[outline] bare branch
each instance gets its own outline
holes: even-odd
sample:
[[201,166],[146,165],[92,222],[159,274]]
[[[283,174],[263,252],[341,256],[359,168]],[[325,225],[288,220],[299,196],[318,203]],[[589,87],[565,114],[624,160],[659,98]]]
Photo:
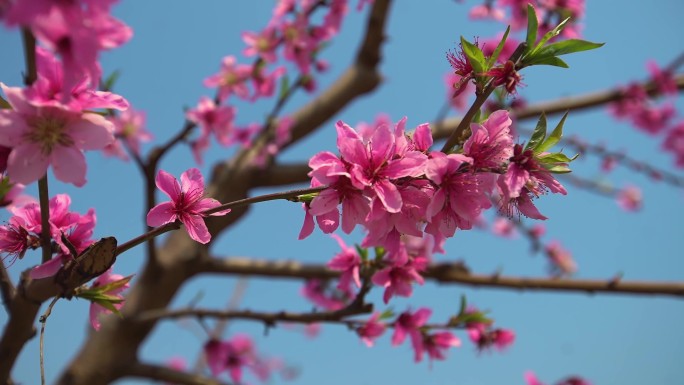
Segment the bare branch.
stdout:
[[134,363],[134,364],[126,366],[124,375],[127,377],[133,377],[150,379],[167,383],[189,385],[230,385],[230,383],[226,383],[219,380],[181,371],[175,370],[167,367],[155,365],[139,363]]
[[161,310],[144,313],[139,318],[144,321],[164,319],[173,319],[189,317],[204,318],[239,319],[263,322],[267,326],[274,326],[279,322],[301,323],[306,324],[322,322],[331,322],[340,321],[347,317],[371,313],[373,309],[372,304],[364,304],[360,306],[351,306],[337,311],[323,312],[294,313],[284,311],[268,313],[269,312],[259,312],[248,310],[222,310],[200,309]]
[[3,259],[0,259],[0,294],[4,305],[8,313],[9,313],[12,300],[15,294],[15,289],[11,279],[9,275]]
[[[480,275],[467,272],[461,263],[445,263],[430,266],[422,275],[427,279],[446,284],[457,284],[473,286],[535,291],[558,291],[594,293],[606,293],[640,295],[658,295],[684,297],[684,282],[674,282],[626,281],[616,279],[604,280],[536,278],[505,276],[496,274],[492,275]],[[326,279],[338,277],[340,273],[329,269],[323,265],[303,264],[293,261],[274,261],[254,260],[246,258],[231,258],[227,259],[207,259],[199,266],[200,272],[286,278],[295,279],[310,279],[315,278]]]

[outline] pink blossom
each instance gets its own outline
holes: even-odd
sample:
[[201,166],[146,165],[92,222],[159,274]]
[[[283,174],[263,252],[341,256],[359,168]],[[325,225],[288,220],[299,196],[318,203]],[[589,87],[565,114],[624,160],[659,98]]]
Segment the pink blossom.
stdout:
[[31,234],[26,228],[26,224],[24,219],[18,216],[12,216],[9,220],[7,224],[0,226],[0,253],[10,257],[12,261],[17,258],[21,259],[29,248],[37,248],[40,244],[40,238],[35,234]]
[[646,103],[648,98],[647,93],[641,85],[637,83],[632,83],[622,89],[621,94],[621,98],[615,102],[609,105],[609,109],[612,115],[619,119],[623,119],[631,117],[632,115],[641,110]]
[[[90,209],[83,217],[77,213],[68,211],[71,201],[68,195],[60,194],[49,200],[49,217],[50,233],[53,240],[59,247],[59,253],[51,259],[32,269],[30,273],[31,278],[36,279],[45,278],[55,275],[63,265],[74,257],[62,238],[63,235],[79,255],[81,253],[93,243],[92,236],[96,222],[95,209]],[[40,234],[42,227],[40,216],[40,209],[38,203],[31,203],[17,210],[14,215],[22,217],[28,229],[36,234]]]
[[[508,22],[513,30],[519,30],[524,28],[527,24],[527,4],[530,2],[527,0],[498,0],[498,6],[507,6],[510,8],[511,16]],[[537,18],[540,19],[540,11],[536,9],[535,10],[537,14]]]
[[481,4],[473,7],[469,12],[469,17],[471,20],[484,19],[490,18],[494,20],[501,21],[505,18],[505,14],[503,10],[490,4]]
[[247,81],[251,76],[253,68],[248,65],[237,65],[235,57],[231,56],[223,57],[220,72],[209,77],[204,80],[204,85],[208,87],[219,87],[218,94],[220,101],[226,100],[229,96],[233,94],[245,100],[249,99],[249,90],[247,87]]
[[333,0],[330,4],[328,13],[324,17],[324,19],[322,27],[325,32],[323,39],[329,39],[338,33],[341,26],[342,21],[348,10],[347,0]]
[[408,235],[416,237],[423,237],[422,228],[426,219],[426,209],[432,195],[432,187],[427,180],[415,180],[401,183],[396,185],[402,200],[402,210],[397,213],[387,212],[380,200],[376,196],[371,203],[371,209],[364,224],[368,232],[362,243],[363,247],[380,246],[385,248],[389,256],[400,254],[400,243],[402,235]]
[[[181,174],[181,184],[170,174],[162,170],[158,172],[156,179],[156,186],[169,197],[171,201],[161,203],[151,209],[147,215],[147,225],[155,227],[176,221],[184,224],[188,233],[193,240],[205,244],[210,241],[211,236],[202,218],[207,216],[203,211],[219,206],[220,202],[214,199],[204,197],[204,180],[200,171],[194,167]],[[213,216],[220,216],[230,213],[230,208],[210,215]]]
[[64,89],[65,85],[64,74],[61,64],[52,53],[38,46],[36,52],[37,80],[24,91],[27,99],[34,105],[43,107],[47,106],[64,107],[75,112],[84,112],[84,110],[101,109],[113,109],[121,111],[126,110],[129,106],[128,101],[121,96],[110,92],[96,90],[97,84],[85,74],[68,90]]
[[99,51],[114,48],[123,44],[132,37],[132,30],[119,20],[109,15],[109,7],[114,2],[97,2],[83,5],[87,2],[61,2],[25,0],[16,2],[7,12],[6,20],[9,25],[19,24],[29,27],[38,40],[50,50],[57,53],[61,56],[64,70],[64,78],[63,89],[66,93],[81,80],[84,73],[91,79],[99,79],[101,71],[98,62]]
[[409,336],[415,353],[416,361],[418,361],[421,356],[424,349],[423,338],[420,328],[426,324],[433,311],[428,308],[423,307],[412,313],[409,311],[403,312],[396,320],[394,324],[394,332],[392,336],[392,345],[397,346],[403,343],[406,337]]
[[544,225],[540,223],[537,223],[532,226],[529,230],[530,235],[538,239],[542,237],[546,232],[546,229]]
[[283,57],[287,60],[295,63],[302,74],[309,74],[313,52],[317,46],[317,40],[309,33],[309,23],[306,15],[302,13],[298,13],[294,21],[285,21],[280,25],[282,37],[284,35],[284,46]]
[[[450,72],[445,75],[444,80],[447,90],[447,97],[451,106],[459,111],[464,111],[469,105],[469,99],[474,92],[474,86],[470,83],[466,81],[465,84],[461,85],[461,81],[462,77],[452,72]],[[463,90],[455,94],[455,90],[458,86],[462,86]]]
[[[453,83],[454,92],[452,98],[456,97],[465,91],[467,85],[475,76],[473,68],[464,52],[462,47],[459,44],[459,48],[456,52],[447,52],[447,60],[454,70],[454,74],[458,76],[458,82]],[[476,41],[475,45],[477,45]]]
[[390,265],[374,273],[371,279],[374,284],[385,288],[383,299],[384,303],[388,303],[391,298],[395,295],[406,297],[412,296],[412,285],[414,281],[420,285],[424,284],[424,279],[420,273],[426,269],[428,261],[425,257],[416,257],[414,258],[405,258],[402,260],[391,261]]
[[[450,332],[445,331],[423,335],[423,341],[422,345],[430,360],[446,360],[446,350],[452,347],[458,347],[461,345],[461,341]],[[415,361],[419,363],[422,359],[423,352],[416,350]]]
[[248,367],[253,369],[258,361],[253,343],[250,337],[240,334],[235,336],[230,340],[226,341],[210,340],[204,346],[204,352],[209,368],[214,376],[217,376],[227,370],[233,382],[242,383],[243,368]]
[[324,309],[332,311],[338,310],[344,307],[348,298],[342,298],[340,297],[346,293],[342,291],[336,293],[331,293],[327,292],[327,286],[325,282],[316,279],[312,279],[307,281],[302,289],[301,294],[316,305]]
[[242,39],[248,47],[243,52],[244,55],[248,57],[253,56],[258,56],[268,63],[272,63],[277,60],[275,50],[278,45],[278,35],[276,30],[272,27],[268,27],[259,33],[249,32],[242,32]]
[[626,186],[618,192],[617,201],[618,205],[624,210],[628,212],[634,212],[640,210],[642,205],[642,195],[641,191],[638,187],[634,186]]
[[651,77],[651,80],[655,85],[658,92],[663,95],[676,95],[678,92],[677,82],[673,76],[672,71],[668,70],[664,70],[660,69],[657,63],[653,60],[648,60],[646,65]]
[[641,108],[633,112],[632,121],[635,126],[645,132],[652,135],[658,134],[662,132],[676,115],[676,111],[673,105],[668,102],[660,107],[647,106],[645,105]]
[[277,81],[286,73],[286,68],[281,66],[274,69],[271,73],[267,73],[264,67],[257,67],[252,74],[252,79],[254,90],[254,94],[251,100],[253,101],[259,98],[267,98],[273,96],[275,90],[277,85]]
[[491,185],[483,174],[468,172],[463,168],[470,168],[472,159],[460,154],[453,154],[447,155],[437,152],[433,152],[427,164],[426,175],[438,188],[435,192],[427,208],[426,213],[429,223],[425,231],[433,235],[440,234],[446,237],[450,237],[454,235],[456,228],[471,229],[473,224],[477,221],[482,210],[491,207],[490,201],[486,194],[491,190]]
[[[508,36],[498,57],[497,62],[501,64],[505,64],[518,46],[520,42],[514,38],[510,36]],[[484,40],[482,40],[482,46],[481,48],[485,56],[489,56],[493,55],[494,51],[498,46],[503,37],[503,33],[496,36],[496,37]]]
[[341,238],[335,234],[330,234],[338,243],[342,251],[334,256],[332,260],[326,265],[333,270],[342,271],[337,287],[341,290],[348,289],[352,280],[353,280],[357,287],[361,288],[361,283],[359,273],[361,263],[361,259],[357,251],[354,247],[348,247]]
[[525,372],[524,377],[527,383],[527,385],[545,385],[545,384],[538,380],[536,376],[533,372],[529,371]]
[[140,155],[140,146],[142,142],[147,142],[151,141],[153,137],[151,133],[146,130],[145,123],[146,117],[144,111],[137,111],[129,109],[109,119],[114,125],[115,129],[114,133],[117,140],[106,147],[103,151],[106,155],[117,156],[124,160],[128,160],[128,157],[121,147],[121,143],[125,143],[130,152],[138,156]]
[[503,350],[512,344],[515,338],[515,334],[512,330],[502,329],[490,329],[483,327],[468,327],[468,335],[471,340],[477,347],[481,351],[493,347],[497,348],[499,350]]
[[464,144],[464,154],[472,159],[473,165],[476,169],[485,168],[499,169],[508,162],[513,154],[513,139],[510,133],[510,129],[512,122],[506,110],[499,110],[494,112],[481,124],[471,123],[471,130],[472,134]]
[[219,143],[227,147],[231,142],[231,135],[233,127],[233,122],[235,115],[235,107],[216,105],[214,101],[210,98],[203,96],[195,109],[191,109],[186,112],[186,119],[199,125],[202,130],[201,136],[207,136],[213,133]]
[[539,164],[532,149],[525,149],[519,144],[515,144],[513,154],[507,171],[504,175],[500,175],[497,181],[497,184],[501,191],[503,196],[503,210],[510,215],[513,210],[517,209],[523,214],[531,218],[540,219],[547,219],[538,212],[531,199],[544,194],[549,191],[555,193],[567,194],[565,188],[554,178],[552,174]]
[[492,77],[492,83],[494,87],[503,86],[507,94],[516,94],[516,87],[521,84],[522,76],[517,71],[514,64],[510,59],[501,66],[494,67],[485,73],[487,75]]
[[402,202],[400,193],[391,180],[406,177],[415,177],[422,174],[426,158],[424,154],[414,151],[408,152],[402,157],[396,158],[395,137],[387,126],[380,126],[366,143],[355,130],[340,120],[337,124],[337,146],[343,159],[351,164],[350,174],[352,184],[358,189],[367,189],[380,200],[387,211],[394,214],[401,210]]
[[550,269],[553,276],[565,276],[574,274],[577,270],[577,266],[570,252],[563,248],[560,242],[553,240],[544,248],[550,263]]
[[516,229],[515,224],[508,218],[499,217],[495,219],[495,220],[492,226],[492,232],[497,235],[501,237],[508,238],[514,238],[518,235]]
[[671,128],[667,133],[662,145],[663,149],[670,152],[674,154],[676,159],[675,162],[678,167],[684,168],[684,121],[680,121]]
[[[92,301],[90,305],[89,316],[91,325],[95,330],[99,330],[101,325],[100,322],[100,317],[104,314],[110,314],[111,311]],[[92,283],[91,288],[95,288],[124,279],[124,276],[111,273],[111,268],[101,275]],[[112,304],[117,310],[122,308],[124,304],[123,302],[124,298],[121,294],[121,292],[128,288],[130,284],[126,283],[126,284],[118,288],[113,289],[107,292],[103,293],[104,294],[115,297],[123,301],[121,302]]]
[[114,140],[113,125],[100,114],[73,112],[64,107],[53,106],[41,107],[31,104],[22,89],[14,87],[8,87],[1,83],[0,84],[13,110],[0,109],[0,145],[12,148],[8,161],[8,173],[13,181],[27,185],[43,177],[51,164],[57,179],[81,187],[86,183],[86,164],[83,151],[102,149]]
[[374,344],[374,340],[383,334],[386,328],[385,324],[379,321],[380,313],[376,312],[361,326],[356,329],[357,333],[361,339],[368,347],[372,347]]

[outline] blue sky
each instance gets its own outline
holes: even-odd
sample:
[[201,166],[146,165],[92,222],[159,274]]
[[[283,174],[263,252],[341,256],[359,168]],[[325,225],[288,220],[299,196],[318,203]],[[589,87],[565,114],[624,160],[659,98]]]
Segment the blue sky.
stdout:
[[[515,329],[518,341],[506,353],[478,354],[462,332],[463,347],[451,351],[446,362],[414,364],[409,346],[391,348],[387,334],[370,350],[342,326],[326,326],[318,338],[311,340],[296,332],[279,327],[266,334],[258,323],[232,322],[228,333],[244,332],[254,336],[262,353],[283,358],[288,364],[301,369],[297,384],[524,384],[523,371],[534,370],[545,383],[572,374],[583,375],[595,384],[679,383],[684,373],[681,323],[684,318],[684,307],[680,299],[509,291],[425,284],[410,299],[393,300],[396,310],[425,305],[434,308],[433,321],[442,320],[457,311],[461,294],[481,309],[489,309],[500,326]],[[102,56],[105,72],[120,69],[123,73],[115,88],[137,108],[148,112],[148,127],[160,142],[173,135],[183,124],[183,108],[195,106],[200,96],[213,94],[201,81],[218,70],[222,56],[240,53],[243,47],[239,34],[246,30],[259,30],[270,18],[272,2],[228,2],[213,0],[192,6],[181,2],[123,2],[115,8],[116,15],[134,28],[134,38],[125,46]],[[620,272],[628,280],[684,280],[682,220],[684,213],[683,191],[620,168],[602,179],[616,187],[634,183],[644,191],[645,208],[637,214],[624,213],[613,201],[569,186],[568,197],[548,196],[541,199],[538,206],[548,218],[546,241],[559,238],[577,259],[580,278],[609,278]],[[335,150],[334,121],[341,119],[351,124],[373,120],[378,113],[387,113],[395,120],[407,115],[409,127],[433,120],[445,100],[442,78],[450,70],[443,54],[457,43],[459,36],[488,38],[505,29],[499,23],[467,21],[467,12],[474,2],[442,1],[398,1],[393,4],[381,70],[385,80],[376,93],[356,100],[318,132],[282,155],[286,161],[306,161],[319,150]],[[648,58],[665,65],[684,51],[676,36],[684,36],[681,2],[673,0],[647,6],[640,2],[588,2],[584,39],[607,43],[602,49],[568,56],[569,69],[535,67],[525,71],[522,95],[532,102],[599,90],[647,77],[644,64]],[[220,236],[212,249],[216,254],[325,263],[337,250],[337,242],[317,232],[305,241],[296,241],[303,216],[298,204],[270,202],[254,206],[250,216]],[[113,235],[123,242],[142,232],[142,180],[133,164],[89,153],[88,185],[80,189],[51,180],[51,193],[71,193],[74,210],[83,213],[95,206],[98,216],[97,237]],[[525,239],[503,240],[481,231],[460,232],[448,244],[441,261],[465,260],[474,272],[545,276],[547,263],[542,255],[531,255]],[[577,135],[592,143],[599,143],[670,170],[674,159],[660,150],[660,142],[614,120],[602,109],[589,112],[571,113],[566,125],[566,135]],[[88,304],[83,300],[60,301],[48,322],[45,353],[47,378],[54,378],[86,337]],[[193,363],[203,341],[197,324],[163,322],[139,352],[142,359],[159,363],[173,356],[183,356]],[[250,280],[242,304],[252,310],[307,310],[311,307],[300,298],[298,283]],[[320,80],[319,90],[332,82],[352,60],[367,14],[351,12],[334,42],[322,55],[332,66]],[[184,287],[173,305],[182,306],[202,292],[202,306],[223,307],[235,286],[234,278],[212,277],[193,280]],[[23,60],[18,32],[0,29],[0,44],[4,53],[0,66],[0,82],[20,86]],[[38,341],[34,338],[23,351],[12,375],[17,382],[38,383]],[[161,164],[164,169],[176,175],[195,165],[187,148],[180,147]],[[263,120],[274,101],[238,105],[239,124]],[[143,249],[135,249],[119,257],[117,272],[130,275],[141,268]],[[572,164],[577,174],[589,178],[599,177],[598,160],[590,154]],[[211,162],[225,157],[233,151],[215,148],[207,155],[203,173],[208,174]],[[11,266],[12,276],[36,262],[37,254]],[[301,93],[286,106],[285,113],[294,111],[311,96]],[[360,240],[358,234],[344,238],[349,244]],[[379,289],[370,297],[380,303]],[[6,314],[0,311],[0,324],[6,323]],[[121,384],[143,383],[125,379]]]

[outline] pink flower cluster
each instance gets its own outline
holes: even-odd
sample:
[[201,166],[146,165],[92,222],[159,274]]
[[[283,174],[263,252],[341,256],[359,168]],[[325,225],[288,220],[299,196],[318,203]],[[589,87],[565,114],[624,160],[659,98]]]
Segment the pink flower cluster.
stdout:
[[243,374],[245,369],[250,370],[253,375],[262,382],[268,381],[274,371],[281,371],[283,375],[287,375],[287,368],[283,367],[283,363],[278,359],[269,359],[259,355],[255,348],[254,343],[249,336],[242,334],[238,334],[228,340],[222,341],[213,339],[206,342],[203,349],[207,362],[208,366],[214,376],[217,377],[226,371],[234,383],[243,383]]
[[678,114],[671,99],[677,92],[677,85],[671,70],[663,70],[653,61],[648,61],[646,65],[650,75],[650,81],[655,87],[657,94],[668,97],[666,101],[658,105],[654,103],[643,86],[638,83],[632,83],[623,88],[621,98],[610,106],[610,111],[617,119],[628,120],[641,131],[653,136],[665,135],[662,146],[664,150],[673,153],[676,159],[675,163],[679,167],[684,167],[684,121],[672,122]]
[[[548,192],[566,194],[565,189],[537,159],[541,155],[514,143],[509,131],[511,123],[507,110],[493,112],[482,124],[471,124],[472,135],[463,145],[462,153],[448,154],[429,150],[432,140],[429,125],[419,125],[411,136],[405,133],[406,118],[392,127],[381,119],[374,127],[361,126],[358,132],[343,122],[337,122],[339,156],[329,152],[320,152],[310,160],[312,187],[327,186],[305,206],[306,213],[300,240],[312,233],[316,224],[325,233],[332,233],[341,225],[343,231],[348,234],[358,225],[363,226],[366,234],[361,247],[383,247],[382,265],[376,266],[371,282],[385,288],[384,301],[388,302],[394,295],[409,297],[414,283],[423,284],[421,273],[430,261],[432,252],[441,251],[441,245],[446,238],[454,236],[457,229],[470,230],[478,221],[483,210],[490,208],[493,200],[498,201],[499,210],[511,215],[517,212],[534,219],[547,219],[534,206],[533,199]],[[340,242],[343,250],[328,266],[343,273],[337,289],[350,293],[352,282],[360,286],[358,275],[361,260],[356,251]]]
[[132,36],[132,29],[111,15],[110,10],[116,0],[85,0],[63,1],[41,0],[11,0],[2,16],[7,26],[21,26],[29,29],[41,44],[60,56],[64,74],[62,84],[54,91],[61,91],[64,98],[83,81],[84,73],[93,88],[102,75],[98,59],[101,51],[115,48],[127,42]]
[[[91,209],[84,215],[69,211],[71,200],[67,194],[59,194],[49,200],[49,223],[51,240],[58,246],[57,251],[52,259],[34,268],[31,272],[31,277],[37,279],[52,276],[69,260],[73,257],[66,243],[62,240],[63,235],[79,254],[93,243],[92,237],[96,221],[95,211]],[[42,229],[40,207],[35,201],[21,206],[11,208],[12,216],[6,225],[0,226],[0,252],[13,257],[23,257],[27,250],[36,248],[40,246],[40,236]]]
[[[285,66],[275,66],[281,56],[286,62],[294,64],[300,76],[300,84],[306,91],[313,92],[316,88],[314,73],[327,70],[328,64],[317,57],[321,47],[338,33],[342,22],[348,10],[348,0],[334,0],[330,2],[285,0],[278,3],[271,19],[263,30],[258,32],[243,32],[242,38],[247,47],[242,51],[245,56],[257,58],[250,64],[240,64],[235,56],[227,56],[223,58],[219,72],[206,78],[204,82],[205,86],[218,89],[215,101],[203,96],[195,109],[190,110],[185,114],[188,120],[200,126],[202,130],[198,138],[192,141],[192,147],[196,160],[201,164],[203,152],[209,147],[209,138],[213,133],[220,145],[241,144],[246,147],[250,145],[253,136],[265,128],[260,126],[236,127],[235,122],[236,108],[228,104],[229,97],[233,96],[252,102],[258,99],[273,96],[278,82],[287,72]],[[258,165],[265,163],[267,156],[274,155],[283,144],[289,141],[291,120],[281,119],[275,126],[275,139],[267,146],[266,151],[257,161]],[[316,15],[318,8],[326,11],[319,25]],[[370,1],[360,1],[359,8]]]
[[430,360],[444,360],[446,351],[451,347],[457,347],[461,345],[461,341],[450,332],[444,331],[430,333],[423,329],[431,315],[432,311],[428,308],[421,308],[414,312],[407,311],[399,315],[394,323],[394,332],[392,336],[392,345],[396,346],[402,344],[408,336],[414,351],[414,362],[421,362],[426,352]]
[[39,47],[36,51],[38,75],[37,80],[28,88],[8,87],[0,82],[0,85],[12,109],[0,109],[0,145],[11,148],[7,162],[7,173],[12,181],[24,184],[32,183],[44,176],[50,164],[57,179],[80,187],[86,183],[86,163],[83,151],[90,150],[101,150],[114,142],[114,125],[103,116],[92,112],[93,109],[109,109],[124,110],[128,108],[128,102],[119,95],[92,89],[89,76],[81,77],[79,82],[65,92],[66,76],[60,64],[50,52]]
[[[583,18],[585,13],[585,0],[499,0],[495,2],[488,0],[482,4],[475,6],[469,11],[469,16],[472,20],[483,19],[490,19],[502,22],[510,26],[515,31],[525,29],[527,25],[527,8],[528,4],[532,4],[536,10],[537,19],[541,21],[539,25],[540,35],[542,35],[550,30],[561,21],[568,17],[572,18],[562,32],[562,36],[569,38],[578,38],[580,35],[581,26],[578,21]],[[506,11],[506,9],[510,14],[507,18]]]

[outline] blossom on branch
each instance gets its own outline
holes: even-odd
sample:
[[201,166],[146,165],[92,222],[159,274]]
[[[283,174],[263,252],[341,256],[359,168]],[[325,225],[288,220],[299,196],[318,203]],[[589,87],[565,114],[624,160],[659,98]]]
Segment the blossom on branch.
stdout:
[[[178,221],[184,224],[189,235],[193,240],[205,244],[211,240],[211,236],[204,222],[205,211],[220,205],[218,201],[204,196],[204,180],[200,171],[194,167],[181,174],[181,184],[170,174],[162,170],[158,172],[156,179],[156,186],[169,197],[171,201],[161,203],[150,210],[147,215],[147,225],[155,227]],[[209,215],[213,216],[220,216],[230,213],[230,208]]]

